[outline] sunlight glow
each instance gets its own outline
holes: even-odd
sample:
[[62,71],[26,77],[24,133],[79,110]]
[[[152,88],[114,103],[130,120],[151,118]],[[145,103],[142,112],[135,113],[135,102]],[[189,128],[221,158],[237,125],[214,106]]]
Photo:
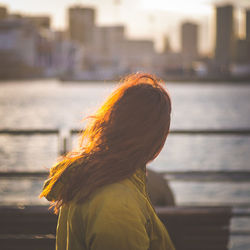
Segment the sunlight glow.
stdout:
[[177,0],[173,1],[167,0],[153,0],[155,1],[149,0],[142,0],[141,2],[142,8],[146,9],[147,10],[151,10],[160,11],[158,10],[174,12],[181,14],[196,14],[203,15],[210,14],[212,10],[212,6],[208,1],[200,0],[199,1],[195,0]]

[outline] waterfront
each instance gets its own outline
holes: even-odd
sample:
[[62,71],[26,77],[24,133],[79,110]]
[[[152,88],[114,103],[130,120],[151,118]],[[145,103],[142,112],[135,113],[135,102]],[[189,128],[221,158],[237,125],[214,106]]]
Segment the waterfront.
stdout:
[[[93,113],[106,96],[113,89],[114,84],[93,83],[77,84],[61,83],[55,80],[28,82],[18,82],[4,83],[0,84],[0,113],[1,117],[0,128],[24,129],[45,128],[57,128],[62,129],[81,128],[85,124],[80,122],[82,118]],[[168,83],[167,87],[171,94],[173,106],[171,129],[250,129],[250,86],[237,83],[233,85],[208,83],[200,84],[191,83],[183,84],[174,84]],[[170,134],[165,147],[157,160],[149,165],[158,171],[194,170],[207,171],[215,171],[250,170],[250,136],[242,135],[192,135]],[[46,135],[20,136],[0,135],[0,156],[1,171],[42,171],[48,169],[57,157],[58,143],[56,136]],[[250,184],[246,182],[242,183],[215,182],[211,183],[175,181],[170,183],[176,196],[177,205],[194,204],[200,205],[205,204],[211,205],[232,203],[239,204],[250,204]],[[0,204],[30,204],[45,203],[37,198],[43,182],[41,179],[6,179],[2,178],[0,185],[1,198]],[[245,219],[233,220],[233,227],[250,229],[250,221]],[[231,249],[245,249],[236,247],[243,244],[246,237]]]

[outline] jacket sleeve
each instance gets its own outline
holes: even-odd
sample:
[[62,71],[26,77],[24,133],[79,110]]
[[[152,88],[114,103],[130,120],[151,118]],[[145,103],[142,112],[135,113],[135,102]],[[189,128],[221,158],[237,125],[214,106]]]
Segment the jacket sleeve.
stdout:
[[130,249],[135,250],[146,250],[150,248],[150,242],[148,234],[147,229],[148,222],[142,212],[133,202],[129,203],[121,202],[119,201],[109,205],[98,208],[91,213],[88,217],[87,222],[88,223],[87,227],[85,240],[86,240],[87,249],[92,250],[126,250]]

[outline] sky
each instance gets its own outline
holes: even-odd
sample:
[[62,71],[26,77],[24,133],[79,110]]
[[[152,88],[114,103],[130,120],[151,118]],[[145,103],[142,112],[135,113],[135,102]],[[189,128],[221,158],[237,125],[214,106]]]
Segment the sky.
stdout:
[[10,12],[17,12],[30,15],[41,14],[49,14],[52,19],[52,27],[56,29],[65,29],[67,26],[67,8],[72,5],[79,4],[90,7],[96,8],[96,20],[98,25],[105,25],[124,24],[126,28],[126,34],[129,39],[153,39],[159,51],[162,47],[164,35],[168,37],[171,45],[174,50],[178,50],[180,46],[179,40],[180,34],[180,26],[183,21],[191,21],[199,24],[199,29],[200,51],[204,53],[208,53],[213,49],[214,41],[214,6],[218,4],[233,3],[237,8],[236,14],[237,18],[236,25],[241,32],[243,25],[243,15],[239,11],[247,7],[250,8],[250,0],[44,0],[40,1],[32,0],[0,0],[0,5],[6,5]]

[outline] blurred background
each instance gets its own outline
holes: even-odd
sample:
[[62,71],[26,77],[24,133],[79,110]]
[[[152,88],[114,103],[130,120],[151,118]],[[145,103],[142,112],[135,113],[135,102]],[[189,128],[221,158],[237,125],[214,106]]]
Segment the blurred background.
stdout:
[[59,155],[77,145],[77,134],[84,125],[81,121],[84,117],[93,113],[113,89],[122,76],[139,71],[143,71],[155,74],[164,80],[172,98],[173,105],[171,131],[164,148],[159,156],[149,167],[164,175],[173,191],[177,205],[194,206],[220,206],[227,205],[232,206],[236,215],[231,221],[230,249],[250,250],[250,4],[249,0],[222,1],[210,0],[153,0],[82,0],[77,1],[67,0],[42,1],[24,0],[0,0],[0,206],[11,205],[28,205],[47,204],[46,200],[40,200],[38,196],[49,169]]
[[153,72],[165,79],[178,80],[246,80],[250,78],[250,12],[248,8],[250,4],[248,0],[236,1],[196,0],[188,1],[140,0],[136,1],[128,0],[93,0],[73,1],[69,0],[57,1],[45,1],[39,4],[31,0],[4,0],[0,8],[0,50],[1,62],[0,79],[17,79],[31,77],[55,77],[65,80],[112,80],[121,75],[140,70]]

